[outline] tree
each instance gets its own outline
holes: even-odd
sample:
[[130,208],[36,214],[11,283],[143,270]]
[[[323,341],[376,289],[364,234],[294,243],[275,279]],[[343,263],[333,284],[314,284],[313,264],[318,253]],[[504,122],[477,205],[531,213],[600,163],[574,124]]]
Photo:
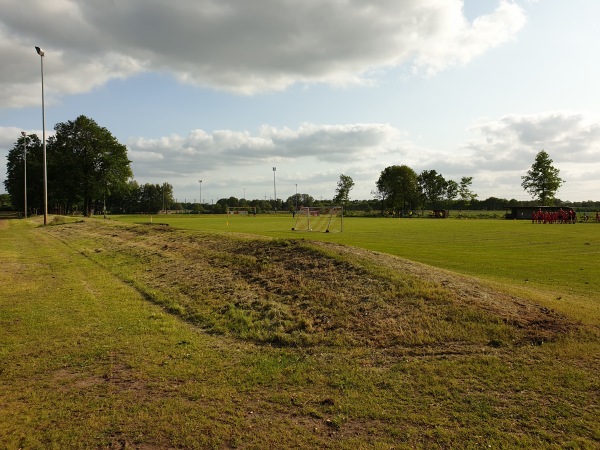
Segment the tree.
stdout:
[[167,209],[171,209],[175,202],[172,185],[166,182],[161,185],[155,184],[146,184],[141,186],[134,180],[130,180],[125,185],[115,188],[111,191],[110,195],[106,197],[107,211],[126,213],[151,212],[155,213],[160,210]]
[[[7,156],[7,176],[4,182],[5,188],[9,194],[12,201],[12,205],[15,210],[21,210],[24,206],[24,197],[25,188],[24,184],[25,174],[25,158],[27,162],[27,192],[28,208],[31,212],[36,209],[43,210],[44,205],[43,198],[43,154],[41,141],[36,134],[31,134],[26,137],[20,136],[14,146],[9,152]],[[26,138],[26,147],[27,155],[24,159],[23,146]]]
[[351,177],[343,174],[341,174],[337,184],[336,193],[332,203],[341,204],[345,207],[349,200],[349,196],[350,192],[354,186],[354,182]]
[[473,177],[462,177],[459,186],[458,194],[461,200],[461,208],[468,208],[472,202],[476,199],[478,195],[470,190],[470,187],[472,184]]
[[[145,212],[155,214],[167,207],[173,202],[172,191],[172,186],[167,183],[163,183],[163,185],[147,183],[133,191],[134,200],[133,204],[137,205],[137,209],[130,212]],[[138,184],[134,182],[134,187]]]
[[434,170],[424,170],[418,177],[418,183],[425,203],[429,204],[434,209],[439,201],[443,198],[446,190],[447,183],[443,176]]
[[313,206],[315,201],[313,197],[308,194],[297,193],[291,196],[286,200],[287,209],[291,210],[296,208],[296,204],[299,208],[302,207],[308,207]]
[[95,202],[101,201],[115,190],[124,186],[132,175],[126,147],[118,142],[116,138],[105,128],[101,127],[94,121],[83,115],[74,120],[55,125],[56,135],[49,140],[48,151],[49,165],[48,170],[49,188],[52,192],[54,202],[62,202],[68,212],[74,203],[79,201],[83,203],[83,209],[86,215],[90,215]]
[[559,169],[554,167],[548,153],[543,150],[536,155],[535,160],[531,168],[526,175],[521,177],[522,181],[521,185],[525,191],[529,193],[533,198],[538,200],[542,206],[549,206],[554,200],[555,193],[565,181],[559,177]]
[[459,189],[460,189],[459,185],[456,181],[452,180],[448,180],[446,184],[445,192],[445,196],[448,203],[448,209],[451,209],[452,205],[452,204],[456,198],[459,194]]
[[113,208],[120,212],[133,213],[142,212],[141,203],[141,189],[137,181],[131,179],[124,188],[114,192],[109,198],[109,202],[112,207]]
[[413,169],[405,165],[399,166],[395,165],[386,167],[381,173],[376,185],[377,189],[375,193],[376,197],[381,199],[382,203],[395,210],[404,210],[409,209],[414,206],[417,200],[417,193],[418,189],[417,182],[417,176]]
[[9,210],[12,206],[12,202],[11,198],[9,194],[3,193],[5,194],[0,194],[0,211],[5,210]]

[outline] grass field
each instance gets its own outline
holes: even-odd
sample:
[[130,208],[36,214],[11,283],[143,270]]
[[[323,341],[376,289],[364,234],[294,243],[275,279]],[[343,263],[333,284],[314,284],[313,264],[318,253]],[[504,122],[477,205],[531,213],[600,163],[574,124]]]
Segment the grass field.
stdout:
[[[499,220],[346,219],[343,233],[293,233],[291,217],[194,217],[167,217],[172,226],[131,226],[122,222],[148,222],[145,216],[39,226],[39,220],[0,220],[0,447],[9,449],[120,448],[342,448],[597,448],[600,444],[600,316],[597,291],[600,224],[549,226]],[[429,264],[422,265],[369,250],[402,256]],[[168,221],[161,215],[153,223]]]
[[[528,296],[583,320],[600,318],[600,290],[597,281],[600,277],[600,224],[591,222],[572,225],[539,225],[524,221],[457,219],[438,220],[428,219],[345,218],[343,233],[292,232],[294,224],[291,215],[266,215],[229,217],[224,215],[186,216],[153,216],[153,223],[167,223],[173,226],[191,230],[224,233],[244,233],[261,235],[282,239],[307,239],[339,243],[387,253],[495,282],[498,286]],[[118,216],[114,219],[132,223],[149,222],[149,216]]]

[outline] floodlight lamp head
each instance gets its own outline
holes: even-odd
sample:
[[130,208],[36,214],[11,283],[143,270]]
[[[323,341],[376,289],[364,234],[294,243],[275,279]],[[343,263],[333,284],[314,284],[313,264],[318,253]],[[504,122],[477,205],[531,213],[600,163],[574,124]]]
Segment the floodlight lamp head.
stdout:
[[44,56],[44,50],[37,46],[35,48],[38,54],[42,57]]

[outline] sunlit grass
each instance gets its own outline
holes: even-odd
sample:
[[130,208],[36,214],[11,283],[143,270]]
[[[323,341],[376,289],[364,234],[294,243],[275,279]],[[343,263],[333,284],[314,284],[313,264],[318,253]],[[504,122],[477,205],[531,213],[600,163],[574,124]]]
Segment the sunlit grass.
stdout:
[[[235,233],[276,233],[277,243],[266,250],[261,244],[205,238],[203,247],[193,233],[149,230],[130,234],[116,227],[103,234],[118,241],[123,251],[117,251],[86,227],[76,236],[69,236],[69,228],[86,224],[69,224],[37,229],[22,220],[0,225],[0,404],[0,448],[342,448],[596,448],[600,442],[597,393],[599,367],[597,325],[578,327],[550,342],[521,345],[510,343],[520,329],[498,320],[492,314],[461,306],[459,295],[429,279],[422,282],[388,268],[304,243],[297,247],[285,241],[294,234],[272,231],[276,222],[255,223],[257,230],[234,229]],[[412,348],[356,344],[340,335],[332,341],[292,347],[270,345],[248,332],[256,322],[242,303],[214,318],[225,331],[210,333],[184,317],[190,305],[179,302],[201,299],[212,291],[192,272],[174,290],[166,269],[193,257],[209,259],[203,270],[213,269],[212,275],[227,274],[226,268],[264,273],[260,283],[278,275],[279,286],[295,287],[274,260],[279,251],[304,249],[325,255],[344,272],[354,264],[377,284],[387,280],[402,300],[428,313],[412,324]],[[401,220],[382,221],[380,229],[359,232],[361,245],[382,251],[393,245],[397,253],[412,240],[398,229],[394,238],[384,237],[382,231],[405,225]],[[285,328],[286,308],[276,298],[261,304],[266,318]],[[473,240],[490,249],[500,242],[482,230],[502,230],[489,223],[487,228],[469,228]],[[441,242],[443,233],[424,221],[421,229]],[[213,287],[236,286],[235,280],[216,279]],[[456,348],[447,338],[467,340],[468,348]],[[176,260],[180,239],[191,249]],[[338,234],[318,236],[324,240],[351,239]],[[338,319],[351,320],[356,310],[349,308]],[[385,295],[377,293],[370,301],[384,305]],[[226,250],[245,248],[238,259]],[[428,239],[421,235],[412,237],[424,246]],[[387,244],[375,245],[377,232]],[[448,317],[435,317],[436,311],[448,313]],[[172,264],[158,266],[167,256]],[[596,301],[585,293],[581,301]],[[183,308],[169,313],[169,305]],[[598,244],[588,235],[591,247]],[[428,257],[441,257],[441,250]],[[384,325],[378,332],[386,337]]]

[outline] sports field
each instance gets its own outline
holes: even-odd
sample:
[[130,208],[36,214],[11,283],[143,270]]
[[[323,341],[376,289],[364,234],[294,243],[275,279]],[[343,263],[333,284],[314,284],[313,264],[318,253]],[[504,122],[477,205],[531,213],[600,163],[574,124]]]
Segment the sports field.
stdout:
[[278,215],[237,216],[217,215],[173,215],[147,216],[116,216],[112,219],[134,223],[163,223],[186,229],[222,233],[242,233],[262,235],[280,239],[307,239],[338,243],[391,254],[460,273],[474,276],[496,283],[497,287],[528,296],[584,320],[591,318],[600,318],[600,289],[597,281],[600,277],[600,224],[593,222],[573,224],[533,224],[528,221],[472,219],[382,218],[344,218],[342,233],[300,232],[291,231],[295,223],[290,213]]
[[224,216],[153,216],[121,217],[90,219],[55,217],[43,228],[40,218],[0,221],[0,447],[10,449],[163,449],[265,448],[332,449],[565,448],[594,449],[600,447],[600,315],[597,289],[600,224],[536,225],[521,221],[345,218],[343,233],[295,233],[290,215]]

